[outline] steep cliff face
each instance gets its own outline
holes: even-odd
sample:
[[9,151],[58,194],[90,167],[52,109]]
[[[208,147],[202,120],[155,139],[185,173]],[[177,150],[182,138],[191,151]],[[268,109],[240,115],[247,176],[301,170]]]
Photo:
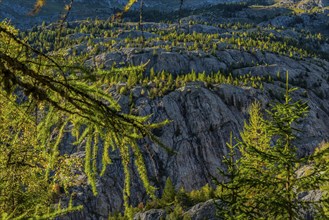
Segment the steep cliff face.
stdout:
[[[162,98],[152,100],[141,95],[135,97],[135,110],[142,115],[153,114],[152,121],[160,121],[166,119],[173,120],[169,125],[155,131],[163,143],[176,152],[173,155],[147,140],[140,142],[151,182],[161,190],[167,177],[171,178],[176,188],[184,187],[188,191],[202,187],[207,183],[211,183],[213,177],[220,179],[217,168],[222,166],[221,159],[227,152],[225,146],[229,139],[231,131],[237,138],[246,118],[248,106],[255,100],[260,100],[265,108],[270,100],[277,100],[270,91],[276,91],[278,95],[284,91],[280,83],[274,84],[265,84],[265,91],[249,88],[241,88],[228,85],[214,85],[211,89],[206,87],[201,83],[190,83],[185,87],[170,93]],[[105,176],[98,180],[99,195],[95,198],[87,187],[78,188],[77,203],[86,205],[84,211],[69,216],[73,219],[106,219],[109,213],[122,208],[123,172],[118,157],[113,154],[114,162],[109,168]],[[294,97],[309,101],[310,112],[307,118],[298,127],[302,132],[299,140],[296,144],[300,147],[300,154],[306,155],[320,142],[329,139],[329,129],[325,122],[329,120],[329,108],[325,107],[328,99],[320,99],[312,92],[307,93],[309,97],[305,98],[304,90],[300,90]],[[136,205],[147,197],[135,171],[132,166],[133,180],[131,200],[131,204]],[[120,102],[128,110],[128,97],[122,96]],[[195,215],[201,215],[197,211]]]

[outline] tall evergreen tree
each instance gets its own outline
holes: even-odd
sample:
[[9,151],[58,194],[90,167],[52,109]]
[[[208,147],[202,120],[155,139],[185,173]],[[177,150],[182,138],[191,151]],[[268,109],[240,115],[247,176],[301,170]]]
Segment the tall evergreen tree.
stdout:
[[[306,104],[300,101],[293,101],[290,94],[297,89],[293,89],[289,88],[287,75],[286,91],[284,103],[279,103],[272,105],[270,110],[267,111],[268,120],[263,118],[261,112],[260,105],[256,103],[251,106],[249,123],[245,123],[245,127],[241,135],[241,140],[237,145],[241,154],[241,158],[235,162],[230,162],[228,167],[234,167],[234,178],[230,178],[228,182],[221,184],[223,188],[229,188],[229,192],[232,192],[232,186],[238,186],[240,192],[234,201],[232,200],[225,206],[220,207],[220,213],[224,210],[230,210],[229,217],[234,219],[239,217],[254,219],[301,219],[304,212],[315,212],[322,218],[327,218],[323,207],[327,204],[327,200],[325,196],[318,201],[306,201],[299,198],[303,193],[321,189],[328,181],[328,170],[326,167],[328,162],[323,159],[324,155],[328,155],[328,149],[317,150],[322,153],[315,153],[305,158],[298,158],[297,153],[297,148],[294,144],[298,130],[294,126],[303,117],[307,114],[308,108]],[[218,197],[224,201],[227,201],[226,192]],[[303,174],[299,174],[301,169],[308,169]],[[232,210],[244,210],[241,212],[232,212]],[[225,175],[230,175],[231,170]]]
[[163,203],[163,205],[169,205],[173,203],[175,199],[176,191],[173,185],[172,181],[169,176],[166,181],[165,186],[163,192],[163,194],[161,198],[161,203]]
[[217,205],[218,208],[217,215],[223,218],[232,220],[235,219],[243,219],[247,217],[245,212],[249,213],[249,207],[245,203],[244,190],[243,183],[241,179],[240,170],[239,168],[240,164],[239,160],[237,158],[238,148],[237,144],[233,145],[232,140],[232,134],[230,138],[230,143],[227,143],[228,154],[222,158],[222,162],[224,166],[224,169],[219,168],[219,172],[223,178],[223,181],[216,181],[220,191],[219,197],[220,201]]

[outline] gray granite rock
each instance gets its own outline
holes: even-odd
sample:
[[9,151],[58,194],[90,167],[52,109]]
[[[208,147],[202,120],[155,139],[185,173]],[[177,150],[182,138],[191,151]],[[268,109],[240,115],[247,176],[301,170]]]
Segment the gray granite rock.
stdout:
[[184,216],[186,216],[190,217],[191,220],[219,220],[223,219],[216,215],[216,207],[215,202],[220,202],[218,201],[210,200],[203,203],[200,203],[194,206],[184,213]]
[[150,210],[142,213],[138,213],[134,216],[134,220],[164,220],[166,216],[166,214],[165,210],[159,209],[152,209]]

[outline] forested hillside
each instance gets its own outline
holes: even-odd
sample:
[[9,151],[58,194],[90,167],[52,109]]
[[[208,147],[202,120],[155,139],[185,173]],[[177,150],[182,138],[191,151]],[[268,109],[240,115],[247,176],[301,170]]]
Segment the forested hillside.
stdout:
[[[19,2],[0,2],[0,49],[0,77],[1,81],[0,112],[0,216],[5,219],[212,219],[328,219],[328,201],[329,77],[329,12],[325,1],[312,4],[304,2],[241,2],[233,3],[210,1],[200,4],[195,1],[173,1],[172,11],[168,8],[171,2],[149,1],[133,3],[132,8],[121,9],[128,2],[122,1],[70,1],[60,4],[55,1]],[[79,10],[85,7],[92,10]]]

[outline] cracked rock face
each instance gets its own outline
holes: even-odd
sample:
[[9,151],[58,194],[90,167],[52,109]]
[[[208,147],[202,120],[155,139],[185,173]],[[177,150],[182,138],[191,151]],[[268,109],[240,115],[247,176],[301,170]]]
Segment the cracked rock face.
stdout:
[[[165,150],[147,140],[140,141],[139,145],[143,152],[149,175],[150,180],[159,190],[163,187],[167,177],[171,178],[176,188],[184,187],[188,191],[199,188],[212,181],[212,176],[219,178],[217,168],[222,166],[221,159],[223,155],[227,154],[225,146],[229,139],[231,131],[237,138],[247,116],[248,107],[255,99],[260,100],[264,109],[271,100],[276,100],[276,96],[267,91],[275,91],[282,94],[284,90],[281,82],[264,85],[264,91],[251,88],[241,88],[229,85],[216,85],[211,89],[205,87],[203,83],[188,83],[185,87],[170,93],[161,98],[151,100],[147,97],[142,96],[134,98],[136,111],[141,115],[153,114],[152,121],[172,120],[172,123],[154,131],[165,145],[174,150],[175,154],[171,155]],[[70,215],[70,219],[107,219],[110,212],[122,209],[123,170],[118,155],[112,152],[113,164],[109,166],[105,176],[99,179],[97,184],[99,193],[95,198],[88,187],[78,189],[77,203],[86,205],[84,211]],[[329,129],[325,122],[329,120],[328,99],[319,99],[314,93],[310,91],[307,98],[303,97],[305,91],[301,90],[295,93],[294,98],[309,100],[310,112],[306,119],[297,127],[303,131],[298,142],[300,156],[309,154],[316,145],[329,138]],[[132,193],[130,201],[134,206],[148,198],[138,178],[136,170],[132,167]],[[163,213],[155,212],[151,215],[162,215]],[[201,216],[195,210],[195,216]],[[123,102],[124,107],[129,105]],[[324,108],[319,108],[320,104]]]
[[152,209],[148,211],[143,213],[139,213],[135,215],[134,220],[156,220],[165,219],[166,215],[166,214],[165,210],[159,209]]
[[210,200],[203,203],[200,203],[194,206],[184,213],[184,216],[188,216],[189,217],[193,220],[201,220],[205,219],[210,220],[220,220],[222,219],[217,216],[216,215],[216,207],[215,202],[217,203],[221,202],[219,201]]

